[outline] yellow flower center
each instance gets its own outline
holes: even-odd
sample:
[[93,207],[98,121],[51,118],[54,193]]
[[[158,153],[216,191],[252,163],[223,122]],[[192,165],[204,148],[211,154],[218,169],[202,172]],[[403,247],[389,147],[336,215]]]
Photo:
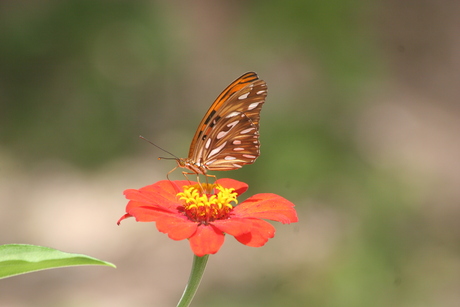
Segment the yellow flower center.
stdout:
[[[235,193],[233,188],[228,189],[223,187],[218,184],[202,184],[201,186],[197,184],[198,185],[184,186],[184,191],[177,194],[178,199],[184,201],[183,210],[185,214],[190,220],[201,223],[206,224],[215,220],[228,218],[230,212],[233,208],[232,201],[236,206],[237,202],[237,193]],[[205,194],[201,191],[213,191],[217,189],[219,193]]]

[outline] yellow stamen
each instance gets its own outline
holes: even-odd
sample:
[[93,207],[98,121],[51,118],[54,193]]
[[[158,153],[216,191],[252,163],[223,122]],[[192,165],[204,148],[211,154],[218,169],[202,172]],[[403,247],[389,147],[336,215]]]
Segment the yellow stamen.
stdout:
[[211,222],[217,219],[224,219],[228,218],[229,213],[233,208],[232,201],[236,206],[237,202],[237,194],[233,188],[224,188],[218,184],[201,184],[206,185],[204,188],[205,191],[211,191],[218,190],[217,194],[202,194],[203,187],[198,185],[184,186],[184,191],[177,194],[178,199],[183,201],[184,204],[183,209],[188,218],[196,222],[205,223]]

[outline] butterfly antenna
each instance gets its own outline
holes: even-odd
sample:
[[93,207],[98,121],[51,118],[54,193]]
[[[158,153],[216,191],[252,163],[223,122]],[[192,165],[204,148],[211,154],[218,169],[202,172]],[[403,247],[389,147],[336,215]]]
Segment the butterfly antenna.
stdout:
[[169,154],[175,158],[159,157],[159,159],[181,159],[179,158],[175,155],[168,151],[155,144],[144,137],[140,135],[139,138],[144,139],[142,140],[146,141],[152,145],[156,147],[164,152],[168,153]]

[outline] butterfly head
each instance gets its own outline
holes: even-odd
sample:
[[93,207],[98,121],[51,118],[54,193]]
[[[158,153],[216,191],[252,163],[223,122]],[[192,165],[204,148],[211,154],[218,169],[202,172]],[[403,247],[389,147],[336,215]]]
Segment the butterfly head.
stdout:
[[189,168],[186,166],[190,163],[185,160],[187,159],[179,158],[174,159],[176,160],[178,167],[185,168]]
[[189,170],[196,174],[198,174],[205,175],[207,170],[204,166],[198,163],[193,162],[191,159],[187,158],[176,158],[176,161],[178,165],[178,167],[184,168]]

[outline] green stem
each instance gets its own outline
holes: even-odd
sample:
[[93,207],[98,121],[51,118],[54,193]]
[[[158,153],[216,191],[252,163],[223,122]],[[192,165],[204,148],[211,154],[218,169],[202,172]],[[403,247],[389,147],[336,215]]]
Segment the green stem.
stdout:
[[198,288],[204,273],[209,255],[204,255],[206,256],[200,257],[194,255],[194,258],[190,275],[188,283],[180,300],[177,307],[188,307],[197,291]]

